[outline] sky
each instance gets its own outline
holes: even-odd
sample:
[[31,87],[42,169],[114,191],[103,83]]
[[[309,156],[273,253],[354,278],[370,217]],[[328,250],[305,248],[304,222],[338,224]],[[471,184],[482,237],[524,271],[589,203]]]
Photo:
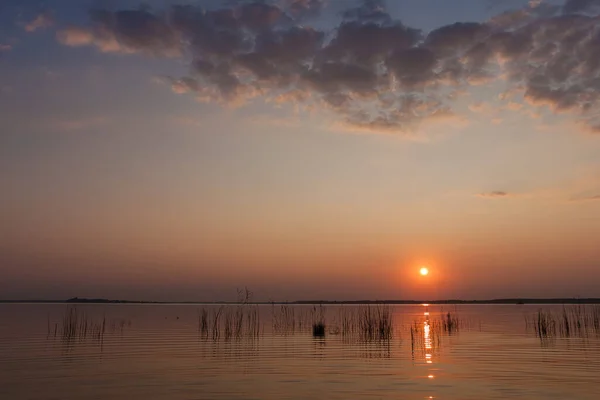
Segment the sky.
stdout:
[[[330,0],[216,1],[2,0],[0,12],[0,299],[63,299],[77,296],[136,300],[203,301],[236,299],[236,288],[248,286],[257,300],[480,299],[511,297],[600,297],[600,71],[600,0],[454,0]],[[428,276],[419,276],[421,266],[430,268]]]

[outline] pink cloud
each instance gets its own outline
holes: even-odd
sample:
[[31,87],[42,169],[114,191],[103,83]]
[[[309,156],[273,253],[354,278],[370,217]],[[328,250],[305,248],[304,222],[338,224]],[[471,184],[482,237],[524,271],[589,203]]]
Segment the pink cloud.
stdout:
[[34,32],[40,29],[45,29],[51,27],[54,23],[54,19],[50,13],[45,12],[38,15],[32,20],[25,25],[24,29],[28,32]]

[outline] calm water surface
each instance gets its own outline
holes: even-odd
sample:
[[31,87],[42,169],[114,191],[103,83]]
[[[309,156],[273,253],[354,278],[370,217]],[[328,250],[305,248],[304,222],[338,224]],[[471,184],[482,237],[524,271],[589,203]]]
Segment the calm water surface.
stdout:
[[[313,337],[310,318],[316,314],[311,306],[290,306],[297,322],[293,329],[282,329],[278,306],[257,306],[260,330],[229,337],[222,331],[218,338],[201,330],[201,305],[79,305],[76,310],[87,315],[89,327],[85,337],[66,338],[60,333],[67,306],[63,304],[0,304],[0,399],[112,399],[377,399],[600,399],[600,338],[595,334],[565,338],[558,336],[542,340],[525,324],[526,317],[534,315],[540,309],[560,311],[561,306],[393,306],[393,337],[389,340],[373,340],[340,334],[341,312],[351,315],[359,310],[356,306],[325,306],[323,312],[327,328],[324,337]],[[446,333],[437,322],[449,311],[460,317],[460,330]],[[101,338],[92,330],[103,323],[104,333]],[[211,317],[216,310],[215,306],[206,306]]]

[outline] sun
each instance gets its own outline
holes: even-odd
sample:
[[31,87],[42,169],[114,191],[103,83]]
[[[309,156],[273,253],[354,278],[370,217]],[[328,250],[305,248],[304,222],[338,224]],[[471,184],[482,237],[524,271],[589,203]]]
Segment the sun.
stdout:
[[429,274],[429,269],[426,267],[421,267],[419,271],[419,272],[421,276],[425,276]]

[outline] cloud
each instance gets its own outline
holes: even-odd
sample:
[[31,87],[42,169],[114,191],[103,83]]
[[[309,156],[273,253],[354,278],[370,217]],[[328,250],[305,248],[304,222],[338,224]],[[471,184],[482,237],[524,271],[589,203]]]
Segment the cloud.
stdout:
[[319,15],[325,6],[325,0],[285,0],[283,3],[284,7],[292,17],[299,20],[302,19],[315,17]]
[[488,115],[491,113],[492,109],[491,105],[489,103],[481,102],[475,102],[477,103],[470,104],[468,107],[469,110],[475,113],[480,113]]
[[596,0],[567,0],[563,6],[562,11],[563,14],[579,13],[583,13],[588,11],[592,11],[595,7],[596,8],[600,7],[600,1]]
[[490,199],[499,198],[503,198],[514,197],[514,194],[511,194],[504,191],[492,191],[488,192],[485,192],[479,193],[475,196],[482,198]]
[[72,26],[62,30],[57,33],[57,38],[60,43],[68,46],[75,47],[91,45],[95,46],[103,52],[110,52],[133,53],[137,51],[135,49],[131,49],[119,43],[115,37],[110,34],[104,35],[100,33],[96,34],[84,28]]
[[96,44],[95,37],[93,33],[87,29],[73,26],[62,30],[57,33],[57,38],[59,42],[65,45],[74,47],[87,45]]
[[538,7],[542,2],[544,0],[530,0],[529,3],[529,7],[534,8]]
[[523,108],[523,104],[514,102],[513,101],[509,101],[509,102],[506,106],[507,109],[513,111],[519,111]]
[[83,27],[71,26],[61,30],[57,34],[58,41],[69,46],[77,46],[94,45],[103,52],[134,53],[138,52],[168,57],[181,55],[181,40],[177,31],[173,30],[165,19],[142,9],[138,10],[128,10],[113,12],[102,10],[92,11],[90,15],[93,26],[88,28]]
[[580,197],[576,197],[571,199],[571,201],[576,202],[585,202],[596,201],[600,201],[600,195],[591,195],[593,196]]
[[0,43],[0,52],[6,52],[12,50],[13,46],[9,44],[6,44]]
[[45,29],[51,27],[54,23],[54,19],[52,15],[47,12],[43,12],[45,13],[38,14],[34,19],[29,22],[25,24],[24,29],[28,32],[34,32],[41,29]]
[[[249,0],[206,10],[194,5],[176,5],[156,12],[147,7],[109,11],[102,9],[91,10],[88,25],[68,26],[56,32],[58,40],[66,46],[93,46],[105,53],[145,54],[154,57],[179,57],[190,62],[187,76],[161,78],[175,93],[193,95],[199,100],[238,105],[259,97],[273,104],[303,104],[309,109],[317,107],[336,114],[339,124],[362,130],[389,132],[407,132],[416,130],[424,122],[455,115],[453,94],[500,78],[507,84],[506,90],[523,98],[534,110],[547,108],[553,112],[574,118],[592,131],[600,130],[600,17],[600,0],[569,0],[558,6],[532,0],[524,8],[507,11],[485,22],[456,22],[427,32],[407,25],[392,17],[381,0],[364,0],[348,4],[334,28],[325,30],[311,26],[310,18],[320,15],[326,3],[321,0],[281,0],[270,2]],[[523,113],[515,103],[507,103],[506,110]]]

